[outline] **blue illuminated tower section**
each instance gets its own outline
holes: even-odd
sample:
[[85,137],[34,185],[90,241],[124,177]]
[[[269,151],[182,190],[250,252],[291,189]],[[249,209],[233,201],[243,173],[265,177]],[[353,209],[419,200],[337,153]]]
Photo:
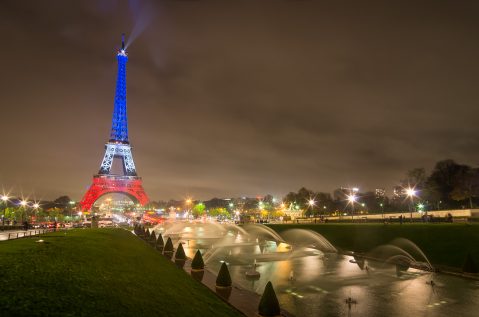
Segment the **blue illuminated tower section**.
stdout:
[[114,103],[114,108],[110,138],[109,142],[118,142],[127,144],[129,143],[128,136],[127,103],[126,86],[126,66],[128,59],[128,55],[125,49],[124,42],[124,35],[122,35],[122,48],[117,52],[118,70]]

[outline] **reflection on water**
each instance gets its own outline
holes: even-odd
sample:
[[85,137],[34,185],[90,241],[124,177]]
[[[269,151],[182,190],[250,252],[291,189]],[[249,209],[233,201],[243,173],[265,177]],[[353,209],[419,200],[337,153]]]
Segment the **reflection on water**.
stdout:
[[[476,316],[479,305],[479,282],[410,269],[398,276],[395,266],[365,261],[362,268],[352,257],[331,253],[324,253],[317,249],[318,244],[321,248],[329,247],[327,242],[323,241],[309,245],[301,244],[276,243],[276,237],[269,232],[256,227],[248,233],[233,226],[212,225],[201,223],[175,223],[165,227],[157,226],[155,230],[171,237],[176,245],[179,241],[184,243],[185,253],[192,258],[198,248],[202,251],[208,269],[218,273],[222,261],[227,261],[233,281],[245,288],[261,293],[269,280],[273,283],[281,306],[297,316],[467,316]],[[255,280],[247,279],[245,273],[252,268],[255,261],[261,278]],[[357,303],[348,305],[346,301],[350,297]],[[434,286],[429,285],[430,280],[434,280]]]

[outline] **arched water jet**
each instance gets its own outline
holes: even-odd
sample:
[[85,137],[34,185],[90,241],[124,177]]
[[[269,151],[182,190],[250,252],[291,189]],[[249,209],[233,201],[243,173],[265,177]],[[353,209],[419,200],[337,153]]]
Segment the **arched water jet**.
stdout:
[[249,224],[244,226],[244,228],[250,235],[255,236],[268,237],[273,239],[274,241],[279,242],[285,242],[283,238],[277,233],[272,229],[264,225],[258,224]]
[[311,246],[316,249],[326,252],[336,253],[337,249],[323,236],[315,231],[304,229],[290,229],[285,231],[282,235],[286,241],[290,244],[294,245]]
[[390,244],[396,245],[404,249],[404,247],[409,247],[420,255],[427,264],[430,269],[433,269],[433,267],[429,260],[422,250],[413,242],[410,240],[403,238],[395,238]]

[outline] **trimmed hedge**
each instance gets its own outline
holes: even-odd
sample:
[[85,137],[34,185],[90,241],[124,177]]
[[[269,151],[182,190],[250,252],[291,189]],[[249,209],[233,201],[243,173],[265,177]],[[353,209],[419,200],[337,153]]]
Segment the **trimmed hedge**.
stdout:
[[160,233],[156,242],[156,249],[160,251],[161,252],[163,251],[165,244],[161,233]]
[[204,270],[204,261],[201,253],[198,249],[191,263],[191,268],[194,270]]
[[163,253],[173,253],[174,250],[172,241],[170,237],[169,236],[163,250]]
[[479,271],[470,253],[468,253],[462,269],[464,273],[478,273]]
[[182,243],[180,242],[176,251],[175,255],[175,259],[178,260],[186,260],[186,255],[183,248]]
[[223,287],[230,287],[232,284],[232,282],[228,268],[225,262],[223,262],[217,277],[216,282],[216,286]]
[[152,246],[155,246],[156,244],[156,240],[157,240],[155,232],[153,231],[150,236],[149,241]]
[[279,303],[271,282],[269,281],[266,285],[258,307],[258,311],[261,316],[276,316],[280,315],[280,308]]

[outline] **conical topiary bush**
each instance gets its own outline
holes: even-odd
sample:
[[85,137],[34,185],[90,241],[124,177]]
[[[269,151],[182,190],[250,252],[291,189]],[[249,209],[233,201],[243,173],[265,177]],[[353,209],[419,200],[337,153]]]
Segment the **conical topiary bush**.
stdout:
[[175,256],[175,260],[186,260],[186,255],[183,248],[182,243],[180,242],[176,251]]
[[149,240],[151,245],[154,246],[156,245],[156,240],[157,240],[155,232],[153,231],[150,236]]
[[462,269],[464,273],[478,273],[479,271],[470,253],[468,253]]
[[167,255],[171,256],[173,252],[173,246],[172,241],[170,237],[168,237],[167,241],[164,247],[163,253]]
[[156,242],[156,249],[161,252],[163,252],[164,246],[165,245],[164,242],[163,238],[161,233],[160,233]]
[[261,298],[258,309],[259,315],[264,316],[276,316],[280,315],[280,306],[271,282],[268,282],[265,287],[265,289]]
[[145,227],[144,232],[143,239],[147,241],[149,240],[149,238],[150,234],[148,229],[146,228]]
[[216,282],[216,286],[219,287],[231,287],[232,283],[228,268],[225,262],[223,262],[217,277]]
[[191,263],[191,267],[192,271],[195,271],[204,270],[204,262],[200,250],[197,250],[197,251]]

